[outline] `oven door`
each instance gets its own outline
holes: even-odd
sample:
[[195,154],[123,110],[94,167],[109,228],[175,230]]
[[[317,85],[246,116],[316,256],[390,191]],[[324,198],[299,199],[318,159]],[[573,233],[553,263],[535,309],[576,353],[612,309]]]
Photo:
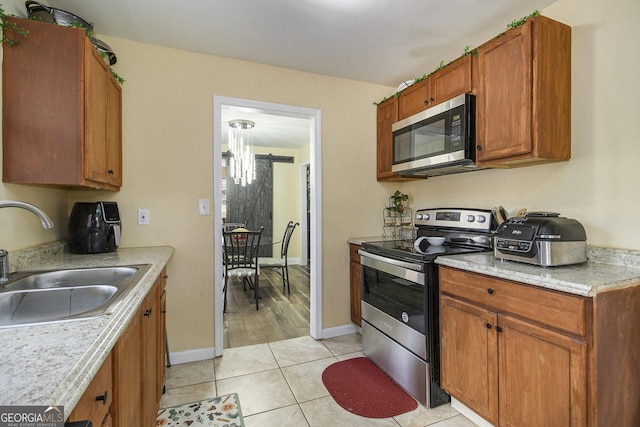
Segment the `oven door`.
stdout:
[[426,315],[426,277],[423,264],[396,260],[361,250],[362,280],[362,313],[363,319],[391,338],[404,346],[424,360],[427,360],[426,337],[427,322]]

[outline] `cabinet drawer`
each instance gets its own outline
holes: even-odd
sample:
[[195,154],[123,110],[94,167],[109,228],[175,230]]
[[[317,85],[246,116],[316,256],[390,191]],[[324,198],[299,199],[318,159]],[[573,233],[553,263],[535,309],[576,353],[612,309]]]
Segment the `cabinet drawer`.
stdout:
[[568,332],[582,336],[586,335],[586,315],[587,299],[582,297],[567,294],[469,272],[444,267],[440,267],[440,291],[446,293],[487,306],[499,312],[508,313],[529,319]]
[[361,247],[360,245],[352,244],[350,244],[350,260],[353,262],[360,263],[360,255],[358,251]]
[[68,421],[92,420],[94,426],[102,426],[105,419],[109,418],[109,412],[112,399],[112,359],[110,354],[100,368],[73,410],[69,416]]

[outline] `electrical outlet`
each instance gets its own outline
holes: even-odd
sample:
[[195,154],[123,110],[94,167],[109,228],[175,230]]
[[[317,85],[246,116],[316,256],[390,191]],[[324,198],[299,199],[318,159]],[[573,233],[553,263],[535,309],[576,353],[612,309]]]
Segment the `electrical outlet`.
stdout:
[[138,225],[149,225],[149,210],[147,209],[138,209]]
[[199,215],[210,215],[210,203],[209,199],[199,199],[198,204],[198,211]]

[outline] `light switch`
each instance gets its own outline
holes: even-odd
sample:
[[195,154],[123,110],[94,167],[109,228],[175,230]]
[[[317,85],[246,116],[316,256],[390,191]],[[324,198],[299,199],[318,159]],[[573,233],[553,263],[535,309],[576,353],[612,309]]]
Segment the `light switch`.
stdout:
[[198,204],[198,211],[199,215],[210,215],[210,203],[209,199],[199,199]]

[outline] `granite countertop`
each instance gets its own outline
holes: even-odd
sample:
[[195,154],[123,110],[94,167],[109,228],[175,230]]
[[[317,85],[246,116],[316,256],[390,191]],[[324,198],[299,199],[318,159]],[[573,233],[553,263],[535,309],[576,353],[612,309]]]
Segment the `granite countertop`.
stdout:
[[64,405],[65,416],[69,415],[126,327],[144,298],[172,256],[174,248],[167,246],[140,248],[119,248],[116,252],[103,254],[79,255],[59,251],[39,252],[39,256],[12,258],[19,270],[43,270],[65,268],[115,266],[142,264],[151,264],[150,269],[117,305],[112,314],[98,318],[4,329],[0,329],[0,405]]
[[548,267],[543,267],[512,261],[502,260],[493,256],[491,252],[449,256],[436,258],[436,263],[442,265],[491,276],[515,281],[591,298],[601,292],[640,284],[640,251],[635,251],[588,247],[588,259],[587,263],[566,266]]

